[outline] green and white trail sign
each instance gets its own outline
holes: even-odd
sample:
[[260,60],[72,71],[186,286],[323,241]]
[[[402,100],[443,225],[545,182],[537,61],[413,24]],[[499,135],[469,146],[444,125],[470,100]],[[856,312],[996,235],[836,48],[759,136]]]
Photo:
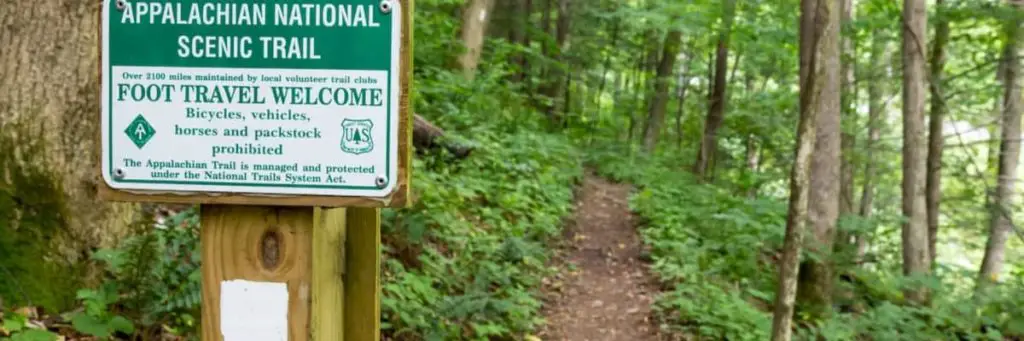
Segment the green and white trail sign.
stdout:
[[361,0],[174,0],[156,1],[104,0],[102,36],[102,175],[112,189],[136,191],[253,193],[262,194],[382,197],[391,193],[398,175],[401,20],[399,1]]

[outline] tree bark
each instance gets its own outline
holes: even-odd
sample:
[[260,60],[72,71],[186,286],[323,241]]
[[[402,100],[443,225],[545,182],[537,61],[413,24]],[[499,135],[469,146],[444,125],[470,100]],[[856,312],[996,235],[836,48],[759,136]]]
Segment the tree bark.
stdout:
[[679,79],[679,94],[676,118],[676,147],[681,149],[683,137],[682,121],[684,114],[686,96],[689,88],[689,74],[692,62],[694,58],[695,54],[692,50],[692,48],[689,48],[690,52],[687,55],[683,69]]
[[[557,127],[564,124],[563,118],[565,105],[563,92],[566,91],[567,82],[564,79],[566,74],[565,69],[569,66],[556,66],[552,68],[546,78],[549,85],[545,92],[546,96],[551,100],[551,104],[545,110]],[[569,32],[571,20],[571,0],[558,0],[558,16],[556,22],[556,49],[550,52],[549,59],[563,63],[567,63],[562,57],[569,48]]]
[[[1002,130],[1000,146],[997,186],[991,212],[989,235],[980,271],[979,287],[984,287],[987,283],[996,282],[1003,269],[1005,257],[1006,242],[1013,225],[1011,211],[1017,202],[1016,193],[1017,170],[1020,156],[1021,120],[1022,107],[1020,81],[1021,63],[1018,59],[1022,33],[1019,19],[1013,19],[1008,24],[1007,31],[1006,58],[1004,105],[1002,120]],[[1018,12],[1021,8],[1015,3],[1010,4]]]
[[943,134],[943,126],[946,108],[943,92],[941,88],[946,60],[945,51],[950,35],[949,21],[940,14],[945,10],[943,0],[936,0],[936,9],[940,15],[935,27],[935,36],[930,58],[930,84],[929,88],[931,92],[930,102],[929,133],[927,165],[926,194],[928,232],[930,263],[935,265],[939,210],[941,198],[941,177],[942,157],[944,145]]
[[[557,0],[546,0],[544,5],[541,22],[541,27],[543,32],[550,37],[554,35],[551,31],[551,21],[552,15],[553,5]],[[548,37],[545,37],[544,42],[542,45],[542,54],[545,56],[549,55],[549,44],[547,43]]]
[[665,117],[666,108],[668,100],[668,92],[670,80],[680,48],[682,31],[678,30],[673,30],[666,36],[660,60],[656,72],[655,88],[654,97],[650,106],[648,118],[643,137],[645,151],[649,153],[653,151],[656,145]]
[[[96,112],[99,99],[98,48],[98,3],[87,1],[66,1],[45,0],[32,2],[10,2],[0,6],[0,40],[4,48],[0,56],[0,120],[0,138],[31,140],[45,149],[41,151],[25,151],[21,145],[0,152],[21,155],[26,161],[19,168],[40,168],[56,174],[52,185],[62,189],[64,196],[57,198],[66,211],[51,213],[67,223],[68,240],[61,240],[60,251],[68,251],[64,260],[73,261],[93,248],[112,246],[140,216],[137,204],[113,204],[98,200],[96,193],[100,178],[97,172],[99,116]],[[0,176],[0,188],[11,188],[11,176]],[[0,164],[0,174],[6,173],[11,165]],[[1,220],[13,217],[0,212]],[[50,259],[53,255],[36,255]]]
[[[746,137],[745,155],[746,153],[746,165],[750,174],[756,176],[759,171],[760,159],[760,150],[756,138],[752,133]],[[758,187],[757,182],[751,184],[747,192],[747,198],[756,198]]]
[[[832,277],[833,270],[830,261],[840,204],[841,160],[840,156],[841,138],[841,69],[838,46],[833,52],[832,45],[824,45],[816,52],[824,56],[820,60],[812,61],[821,64],[821,71],[813,76],[823,78],[815,84],[822,87],[818,90],[815,104],[816,116],[816,140],[810,168],[810,185],[808,214],[811,239],[805,242],[804,248],[813,256],[803,260],[800,267],[797,302],[798,311],[814,320],[825,320],[831,313]],[[817,20],[825,20],[830,13],[819,13],[822,17]],[[840,26],[837,21],[830,24]]]
[[718,41],[715,58],[714,77],[712,88],[708,98],[708,110],[704,130],[693,171],[700,179],[706,179],[711,161],[717,148],[717,132],[724,119],[724,108],[726,96],[726,77],[730,36],[735,13],[736,0],[724,0],[723,24]]
[[462,18],[461,36],[463,44],[466,50],[460,55],[458,60],[463,72],[464,77],[468,79],[473,79],[476,73],[483,47],[488,23],[495,5],[495,0],[471,0],[463,11]]
[[[854,188],[854,167],[853,163],[854,157],[855,135],[851,133],[856,125],[856,109],[857,89],[855,76],[856,64],[856,56],[853,32],[847,29],[852,20],[853,12],[853,0],[841,0],[842,4],[841,29],[847,33],[841,33],[842,39],[842,54],[841,73],[842,77],[841,92],[841,108],[846,127],[841,129],[841,180],[839,192],[840,204],[839,209],[840,215],[852,214],[854,205],[853,196]],[[844,247],[850,245],[847,234],[843,233],[838,241]]]
[[[607,78],[607,74],[611,67],[611,61],[612,53],[609,52],[606,56],[602,64],[602,73],[597,91],[597,102],[599,103],[600,96],[604,93]],[[616,19],[612,27],[611,40],[609,46],[614,49],[618,48],[619,32],[620,20]]]
[[645,71],[643,59],[642,57],[638,62],[634,74],[632,88],[633,86],[633,99],[631,103],[631,109],[629,112],[629,124],[627,128],[628,133],[627,140],[627,144],[632,147],[633,143],[633,139],[635,135],[637,118],[636,113],[640,111],[641,94],[645,87]]
[[414,114],[413,135],[413,145],[420,151],[440,148],[446,150],[458,159],[462,159],[468,157],[474,148],[470,146],[462,144],[449,140],[444,130],[434,125],[417,114]]
[[[531,44],[530,28],[533,9],[532,0],[518,0],[517,3],[521,16],[515,25],[520,26],[515,30],[518,35],[518,39],[514,42],[519,44],[524,48],[529,48]],[[519,67],[519,71],[516,77],[518,82],[527,82],[529,75],[529,61],[526,51],[518,53],[515,57],[514,61]]]
[[[812,153],[815,147],[817,137],[816,126],[818,114],[829,109],[827,96],[837,96],[826,91],[828,82],[838,82],[838,77],[826,77],[829,66],[838,67],[839,59],[839,14],[836,0],[801,0],[800,40],[800,119],[794,165],[791,172],[789,205],[782,258],[779,271],[779,282],[773,314],[772,341],[789,341],[792,335],[792,318],[797,290],[797,281],[799,274],[800,252],[803,242],[804,227],[808,217],[809,175]],[[836,104],[831,104],[834,111]]]
[[[863,187],[859,207],[859,215],[864,218],[872,216],[876,167],[876,145],[880,137],[881,117],[884,110],[882,99],[882,82],[876,81],[870,81],[867,86],[869,107],[867,127],[868,127],[868,138],[865,144],[866,153],[863,180]],[[884,43],[879,39],[874,39],[871,44],[870,59],[870,65],[880,65],[885,49]],[[864,234],[856,237],[856,260],[859,262],[865,253],[868,245],[869,235]],[[876,75],[871,75],[875,78],[880,78]]]
[[[930,262],[928,246],[928,232],[925,197],[926,143],[924,125],[924,113],[926,90],[926,75],[924,55],[927,50],[927,39],[926,35],[927,19],[925,0],[905,0],[903,10],[903,32],[902,36],[903,50],[903,149],[902,208],[905,220],[902,227],[903,273],[908,276],[928,275],[930,271]],[[927,293],[924,287],[905,289],[905,295],[910,302],[924,303],[927,299]]]

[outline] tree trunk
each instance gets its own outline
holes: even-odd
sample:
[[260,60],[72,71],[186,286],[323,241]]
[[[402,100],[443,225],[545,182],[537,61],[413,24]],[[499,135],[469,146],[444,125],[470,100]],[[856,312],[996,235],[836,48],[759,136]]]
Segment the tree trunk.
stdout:
[[439,128],[417,114],[414,114],[413,135],[413,144],[416,148],[418,152],[434,149],[443,149],[450,153],[458,159],[462,159],[468,157],[474,148],[471,146],[458,143],[450,140],[443,129]]
[[[809,229],[813,232],[804,246],[812,256],[803,260],[800,267],[798,287],[797,305],[798,311],[814,320],[825,320],[831,313],[832,276],[831,257],[837,220],[839,215],[841,178],[840,170],[841,122],[840,91],[842,82],[840,60],[838,47],[834,52],[831,45],[826,45],[816,52],[823,55],[822,59],[811,61],[820,64],[821,71],[813,76],[823,78],[815,80],[817,88],[815,107],[816,113],[816,140],[810,168],[810,184],[808,217]],[[827,20],[828,13],[819,12],[817,20]],[[839,26],[838,21],[833,22],[829,24]]]
[[[812,154],[816,143],[816,126],[818,114],[830,109],[835,111],[837,103],[829,104],[827,97],[838,95],[828,93],[828,83],[838,82],[838,77],[826,77],[828,70],[831,66],[836,73],[839,61],[839,14],[836,0],[801,0],[800,40],[800,115],[795,160],[791,173],[789,205],[783,250],[779,273],[779,285],[774,308],[772,334],[772,341],[789,341],[792,335],[791,327],[799,273],[800,251],[803,244],[803,232],[808,216],[809,174]],[[838,91],[837,85],[833,85],[833,91]]]
[[[864,218],[872,216],[876,167],[876,145],[880,137],[881,119],[882,114],[885,110],[882,99],[882,82],[876,81],[870,81],[867,86],[869,107],[867,127],[868,127],[868,138],[864,147],[866,151],[862,190],[859,209],[859,215]],[[870,61],[869,65],[880,65],[885,49],[884,43],[879,39],[874,39],[871,44]],[[863,234],[856,237],[856,260],[859,262],[867,250],[869,235]],[[878,75],[872,73],[872,79],[881,79]]]
[[711,161],[717,148],[717,132],[724,119],[724,110],[726,91],[726,79],[729,39],[731,35],[731,27],[734,19],[736,0],[724,0],[723,24],[718,41],[715,58],[714,77],[712,89],[708,98],[708,110],[703,134],[693,171],[700,179],[706,179]]
[[633,79],[633,99],[631,103],[631,108],[629,112],[629,120],[627,142],[628,146],[632,146],[636,128],[637,114],[640,110],[641,94],[643,93],[645,80],[645,72],[643,58],[641,58],[636,68]]
[[[516,24],[520,27],[516,31],[519,36],[515,43],[519,44],[524,48],[529,48],[531,44],[530,30],[532,13],[532,0],[518,0],[517,2],[519,11],[521,16]],[[529,75],[529,64],[527,52],[520,52],[516,54],[514,61],[519,67],[519,71],[516,77],[518,82],[527,82]]]
[[[597,91],[596,103],[600,104],[599,100],[604,91],[606,83],[608,70],[610,70],[612,53],[609,52],[606,56],[602,64],[602,73]],[[612,28],[611,39],[609,46],[614,49],[618,48],[619,32],[620,21],[617,18]]]
[[683,119],[686,96],[689,88],[689,74],[692,62],[694,58],[695,54],[690,47],[691,52],[687,54],[686,60],[679,80],[679,94],[676,118],[676,142],[677,148],[681,148],[682,145],[683,135],[682,123]]
[[[1000,146],[997,186],[991,212],[989,236],[980,272],[979,288],[989,282],[996,282],[1003,269],[1007,238],[1013,226],[1011,209],[1017,203],[1016,192],[1017,170],[1020,156],[1021,122],[1022,107],[1020,81],[1021,66],[1018,60],[1022,31],[1019,19],[1013,19],[1007,26],[1008,40],[1006,46],[1007,64],[1004,85],[1004,108],[1002,120],[1002,135]],[[1013,4],[1014,10],[1019,10],[1019,5]]]
[[542,53],[545,57],[549,55],[549,45],[547,41],[549,37],[554,35],[551,29],[551,21],[552,15],[553,5],[557,0],[546,0],[543,10],[541,22],[541,26],[542,30],[548,37],[544,37],[544,42],[542,45]]
[[[97,139],[100,119],[97,111],[99,98],[98,51],[98,3],[87,1],[69,1],[44,0],[32,2],[8,2],[0,7],[0,40],[4,43],[0,56],[0,123],[0,142],[5,145],[0,151],[0,175],[0,230],[1,238],[15,238],[2,228],[9,225],[23,228],[17,234],[46,234],[28,229],[40,226],[23,225],[29,215],[45,215],[51,227],[59,229],[60,234],[41,236],[39,241],[51,254],[33,254],[32,263],[19,265],[73,264],[89,254],[93,248],[112,246],[140,216],[137,204],[109,204],[97,198],[99,148]],[[8,301],[26,296],[44,295],[48,297],[74,299],[51,291],[50,283],[40,283],[24,280],[26,291]],[[66,278],[73,283],[82,280],[72,273],[50,274],[50,266],[33,268],[31,276],[37,278]],[[17,183],[26,172],[45,174],[45,179],[35,179],[35,183]],[[52,193],[42,192],[47,188],[57,189]],[[0,277],[12,276],[0,270]],[[37,299],[36,304],[49,305]],[[0,278],[0,291],[5,281]],[[3,205],[12,201],[15,206]]]
[[[846,31],[842,36],[842,76],[841,105],[845,128],[841,128],[841,180],[839,193],[840,203],[839,209],[840,215],[844,215],[853,213],[854,171],[854,157],[855,135],[851,133],[856,125],[856,108],[857,90],[855,77],[856,61],[856,55],[853,31],[847,28],[851,24],[853,12],[853,0],[842,0],[841,30]],[[837,242],[845,247],[850,245],[847,234],[843,233]]]
[[[756,138],[752,133],[746,137],[745,155],[746,153],[746,165],[750,174],[755,175],[759,172],[760,156],[760,150]],[[748,198],[756,198],[758,187],[757,182],[750,184],[746,194]]]
[[930,105],[929,134],[927,164],[926,195],[928,232],[930,263],[935,265],[939,210],[941,197],[941,177],[942,157],[944,145],[943,134],[943,125],[946,109],[943,93],[941,88],[946,59],[945,51],[950,35],[949,21],[940,14],[945,11],[943,0],[936,0],[936,10],[940,13],[935,28],[935,36],[930,58],[930,84],[929,88],[931,92]]
[[[546,77],[549,84],[544,94],[551,100],[551,104],[545,110],[557,127],[563,125],[565,103],[562,103],[564,98],[563,92],[566,91],[567,82],[564,79],[566,74],[565,70],[569,65],[557,65],[550,70],[550,72]],[[550,59],[563,64],[568,64],[562,57],[569,48],[569,32],[571,20],[571,0],[558,0],[558,16],[556,22],[556,33],[555,35],[557,47],[549,55]]]
[[487,26],[495,4],[495,0],[471,0],[463,11],[462,18],[461,36],[463,44],[466,50],[460,55],[458,60],[466,79],[472,79],[475,75],[479,62],[486,35]]
[[681,42],[681,36],[682,32],[679,30],[673,30],[666,36],[662,51],[661,58],[656,71],[656,79],[654,96],[649,110],[649,114],[643,137],[645,151],[649,153],[653,151],[657,142],[658,136],[661,131],[665,116],[666,107],[668,100],[668,92],[671,75],[674,69],[675,62],[678,56]]
[[[926,144],[924,125],[924,112],[926,91],[925,66],[927,14],[924,0],[905,0],[903,10],[903,114],[903,149],[902,208],[905,220],[902,227],[903,273],[908,276],[928,275],[930,270],[925,194]],[[920,288],[907,288],[905,295],[910,302],[924,303],[927,298],[926,289]]]

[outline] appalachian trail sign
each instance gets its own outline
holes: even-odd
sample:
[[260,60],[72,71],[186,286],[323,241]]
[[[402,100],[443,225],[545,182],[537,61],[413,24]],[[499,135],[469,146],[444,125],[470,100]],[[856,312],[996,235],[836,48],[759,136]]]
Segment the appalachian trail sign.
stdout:
[[305,205],[311,202],[309,196],[324,197],[320,204],[359,203],[363,206],[391,206],[391,200],[404,201],[408,187],[409,118],[407,112],[408,65],[403,65],[403,25],[400,0],[291,0],[269,1],[237,0],[107,0],[103,13],[101,82],[102,178],[111,191],[121,195],[160,194],[159,200],[178,196],[178,201],[234,203],[240,196],[259,197],[275,196],[274,205]]
[[202,263],[202,341],[379,341],[380,335],[380,208],[409,205],[412,126],[408,96],[412,86],[412,0],[104,0],[100,12],[100,82],[97,147],[101,148],[97,179],[100,197],[108,201],[199,203]]

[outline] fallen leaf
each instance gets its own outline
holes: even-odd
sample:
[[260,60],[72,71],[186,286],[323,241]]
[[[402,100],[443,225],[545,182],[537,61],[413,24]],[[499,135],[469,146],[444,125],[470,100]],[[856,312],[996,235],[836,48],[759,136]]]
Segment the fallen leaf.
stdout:
[[16,310],[14,311],[17,313],[28,318],[29,319],[34,319],[38,318],[38,310],[34,307],[23,307]]

